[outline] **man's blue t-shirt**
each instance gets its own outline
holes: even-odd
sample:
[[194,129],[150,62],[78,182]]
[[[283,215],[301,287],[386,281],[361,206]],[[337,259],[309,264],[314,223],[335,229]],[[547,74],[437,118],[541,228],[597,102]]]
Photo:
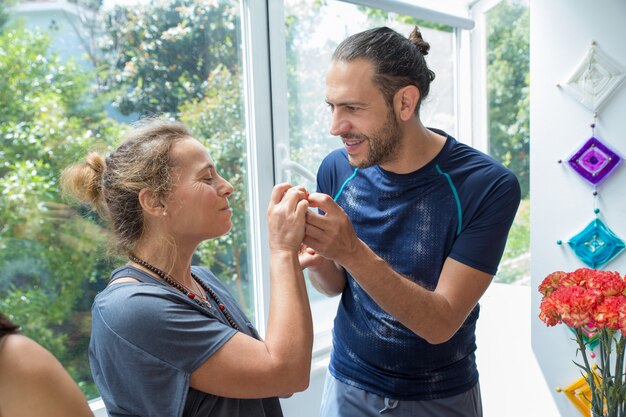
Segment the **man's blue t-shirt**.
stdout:
[[[141,283],[129,282],[110,285],[96,297],[92,309],[92,332],[89,351],[91,370],[109,416],[172,417],[218,416],[223,417],[283,417],[278,398],[256,399],[238,399],[219,397],[189,387],[190,375],[237,332],[228,323],[212,299],[213,308],[207,309],[198,305],[176,289],[144,272],[128,265],[114,270],[112,278],[131,277],[138,279]],[[206,268],[192,267],[193,272],[211,288],[225,305],[242,332],[258,339],[256,331],[219,280]]]
[[[414,173],[402,174],[389,172],[377,166],[357,170],[349,164],[345,149],[335,150],[324,159],[318,172],[318,191],[332,196],[348,215],[359,238],[396,271],[427,289],[434,290],[447,257],[494,276],[502,255],[508,233],[520,202],[520,188],[516,177],[499,162],[439,131],[433,130],[447,137],[444,147],[434,159]],[[454,336],[445,343],[432,345],[412,332],[380,308],[347,272],[347,282],[334,323],[330,373],[342,382],[385,397],[404,400],[426,400],[453,396],[472,388],[479,379],[475,361],[475,325],[479,312],[478,304]]]

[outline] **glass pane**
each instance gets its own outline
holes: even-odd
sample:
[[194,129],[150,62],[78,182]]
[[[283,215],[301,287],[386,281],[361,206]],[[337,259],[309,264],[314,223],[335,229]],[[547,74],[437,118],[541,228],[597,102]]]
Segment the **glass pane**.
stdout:
[[236,190],[230,202],[233,209],[233,231],[223,238],[203,243],[194,257],[194,264],[209,266],[230,288],[253,320],[253,287],[248,266],[246,187],[246,128],[243,113],[242,64],[239,1],[200,0],[143,1],[139,4],[79,0],[77,4],[62,2],[22,2],[11,10],[0,5],[0,103],[0,193],[0,310],[22,326],[23,333],[42,344],[60,360],[90,399],[99,396],[91,378],[87,352],[90,333],[90,309],[94,296],[106,285],[111,269],[127,261],[108,253],[106,227],[89,209],[69,204],[61,197],[57,181],[62,168],[83,158],[89,150],[109,151],[115,147],[129,123],[141,115],[165,113],[182,120],[193,130],[196,137],[207,145],[221,175],[231,181]]
[[[322,158],[332,150],[342,145],[340,139],[329,135],[330,111],[325,102],[325,76],[333,51],[340,42],[348,36],[366,29],[379,26],[388,26],[407,36],[416,24],[420,27],[423,37],[431,46],[431,53],[426,58],[428,65],[436,74],[429,96],[423,103],[420,112],[425,125],[440,128],[454,135],[456,131],[454,97],[454,33],[452,28],[382,11],[331,0],[323,2],[312,2],[308,0],[285,0],[285,13],[288,90],[289,158],[307,169],[310,173],[315,174]],[[316,336],[316,344],[325,345],[319,338],[328,338],[329,334],[322,335],[332,327],[337,299],[327,299],[311,287],[309,293],[311,298]],[[315,183],[291,171],[293,182],[302,183],[309,189],[315,190]]]
[[529,150],[529,13],[527,1],[503,1],[486,13],[487,60],[488,128],[489,153],[514,172],[518,177],[522,190],[522,201],[509,236],[502,261],[495,282],[530,285],[530,245]]

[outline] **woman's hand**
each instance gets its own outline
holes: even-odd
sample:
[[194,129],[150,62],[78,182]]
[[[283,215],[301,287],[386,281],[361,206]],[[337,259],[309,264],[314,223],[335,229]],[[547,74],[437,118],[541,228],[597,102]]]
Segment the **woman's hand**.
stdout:
[[292,187],[291,185],[283,183],[274,186],[271,196],[268,211],[268,218],[269,240],[270,250],[277,251],[286,251],[298,253],[304,236],[304,232],[306,213],[309,205],[307,200],[308,194],[303,186]]
[[315,270],[323,264],[326,259],[320,255],[312,248],[303,243],[302,243],[298,254],[299,262],[303,270],[308,268],[311,270]]

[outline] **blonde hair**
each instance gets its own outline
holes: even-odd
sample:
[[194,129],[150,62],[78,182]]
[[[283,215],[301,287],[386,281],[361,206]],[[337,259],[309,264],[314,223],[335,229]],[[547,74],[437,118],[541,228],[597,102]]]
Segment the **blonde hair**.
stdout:
[[138,196],[141,189],[148,189],[158,198],[165,198],[172,189],[173,183],[171,174],[172,168],[170,157],[170,151],[174,143],[193,136],[182,123],[159,117],[146,119],[137,123],[118,148],[105,159],[102,155],[96,152],[89,153],[83,162],[69,166],[61,173],[61,186],[63,193],[91,206],[99,213],[101,217],[108,221],[113,233],[117,250],[124,254],[132,253],[137,242],[144,232],[144,221],[143,212]]

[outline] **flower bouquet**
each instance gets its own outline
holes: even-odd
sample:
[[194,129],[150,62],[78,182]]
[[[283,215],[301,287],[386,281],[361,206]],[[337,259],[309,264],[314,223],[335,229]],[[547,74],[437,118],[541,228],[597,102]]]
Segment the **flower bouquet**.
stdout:
[[[573,330],[582,359],[582,363],[573,362],[582,369],[584,377],[589,385],[591,398],[587,398],[591,405],[591,416],[616,417],[626,417],[626,387],[624,383],[624,354],[626,346],[626,283],[619,273],[582,268],[569,273],[560,271],[549,274],[539,286],[539,291],[543,296],[540,306],[539,318],[549,327],[563,322]],[[588,331],[591,327],[597,332],[599,355],[595,354],[589,347]],[[591,364],[590,359],[597,358],[597,363]]]

